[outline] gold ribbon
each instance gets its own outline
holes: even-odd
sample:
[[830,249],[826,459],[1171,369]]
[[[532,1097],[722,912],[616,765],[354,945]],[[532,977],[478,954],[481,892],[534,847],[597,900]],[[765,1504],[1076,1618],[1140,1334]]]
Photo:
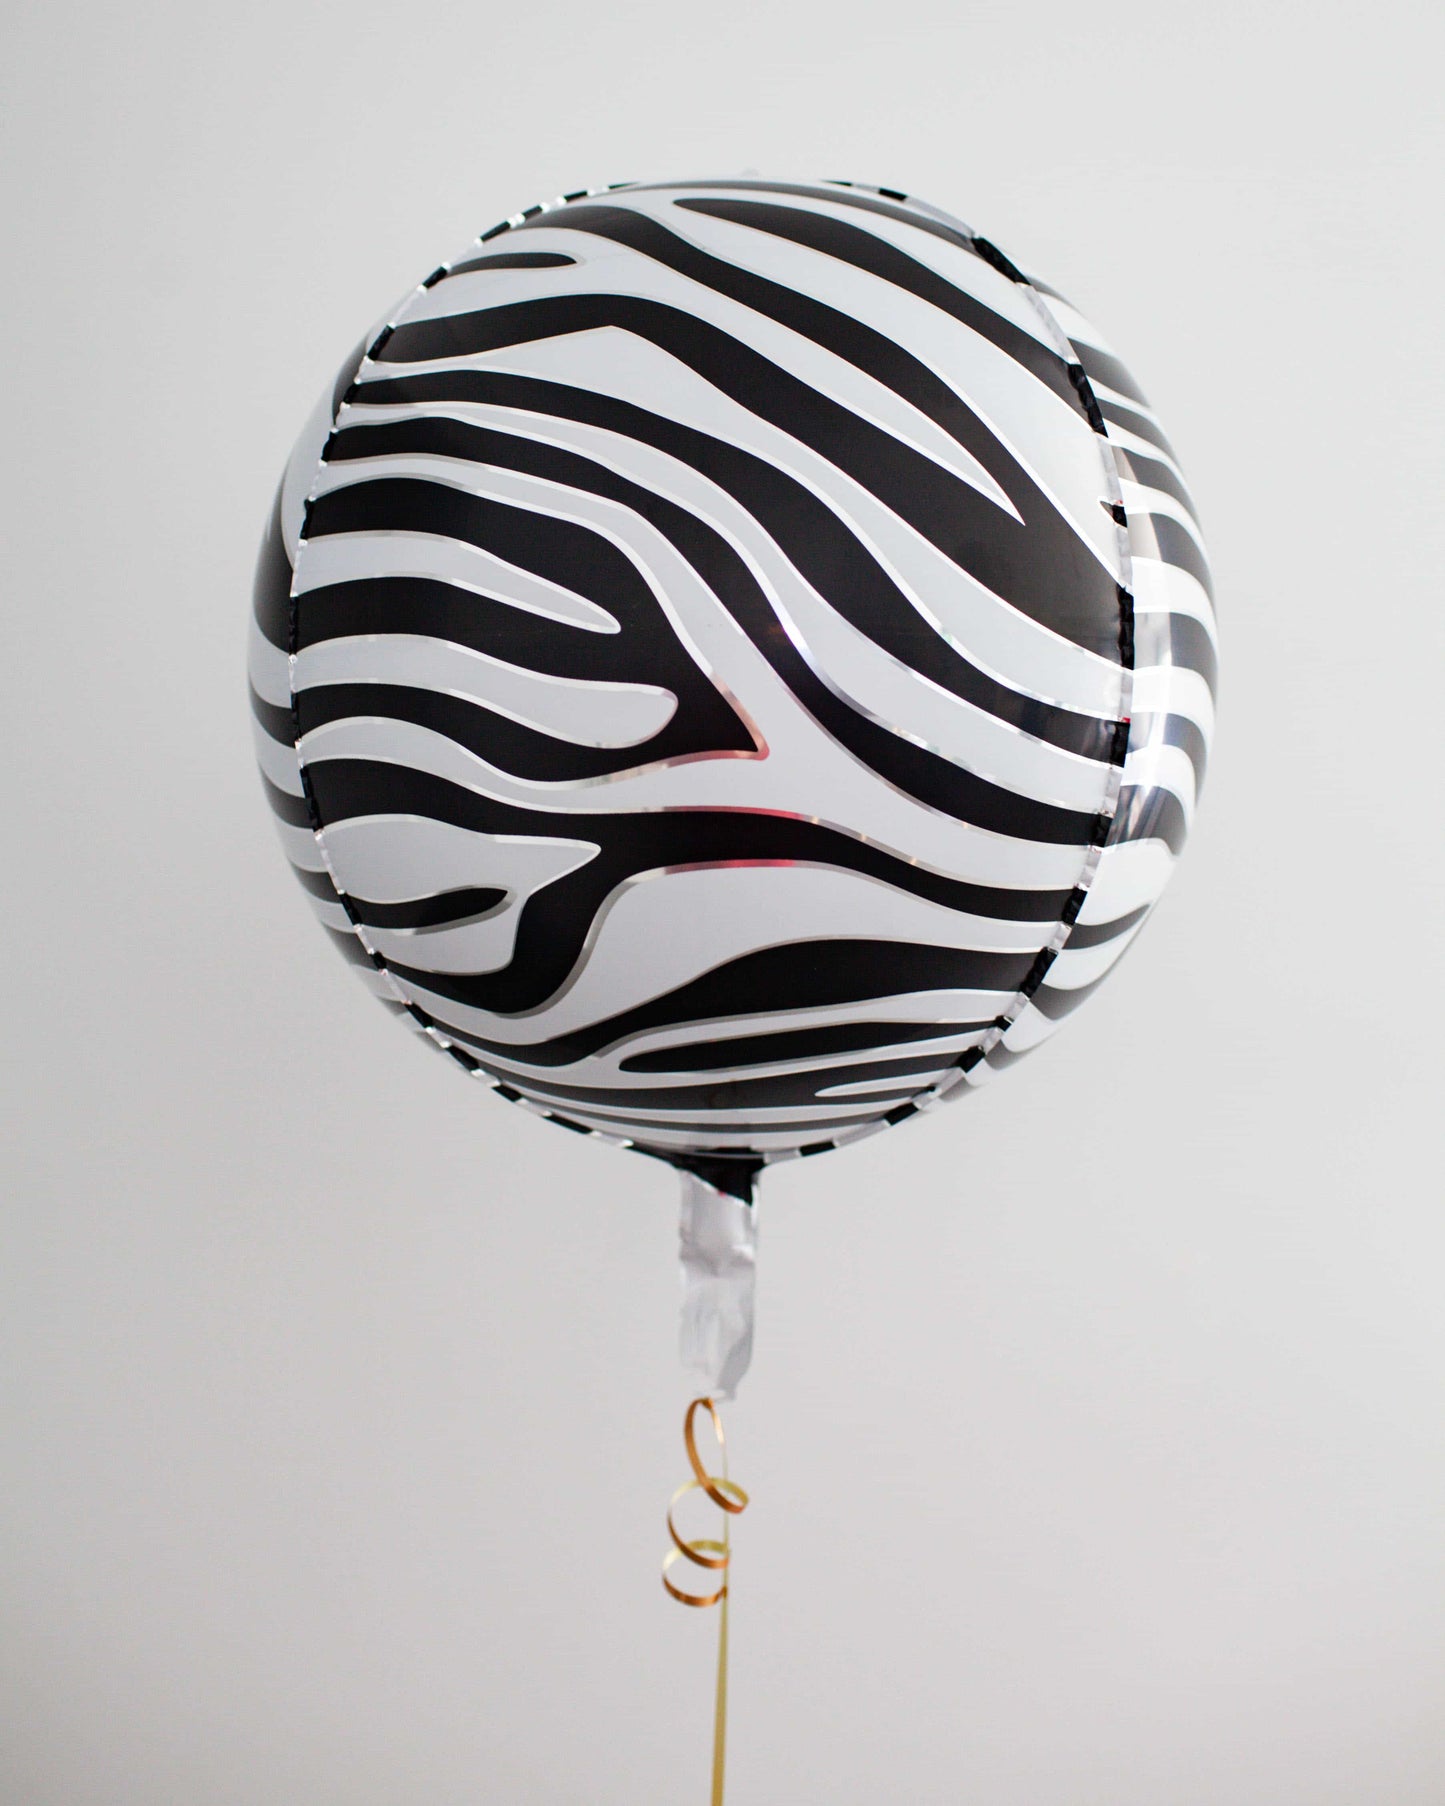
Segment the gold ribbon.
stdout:
[[[690,1403],[684,1421],[684,1442],[693,1477],[675,1489],[668,1506],[667,1525],[673,1545],[663,1560],[662,1583],[671,1597],[685,1605],[702,1608],[720,1605],[714,1725],[711,1806],[723,1806],[724,1794],[727,1697],[729,1569],[730,1565],[730,1519],[748,1507],[749,1495],[727,1477],[727,1459],[723,1423],[711,1397],[699,1397]],[[724,1513],[721,1538],[684,1538],[676,1527],[674,1512],[684,1496],[699,1490]],[[675,1563],[684,1559],[723,1578],[717,1590],[706,1594],[686,1591],[668,1577]],[[694,1425],[698,1411],[708,1411],[722,1460],[722,1475],[708,1474],[698,1451]]]

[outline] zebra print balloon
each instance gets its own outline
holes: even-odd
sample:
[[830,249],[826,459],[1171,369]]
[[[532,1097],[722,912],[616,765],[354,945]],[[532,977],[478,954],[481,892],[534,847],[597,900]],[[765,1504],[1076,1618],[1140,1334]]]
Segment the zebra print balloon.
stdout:
[[250,671],[260,762],[291,862],[333,938],[377,994],[472,1076],[552,1120],[670,1160],[740,1197],[764,1162],[837,1147],[975,1086],[1045,1038],[1112,968],[1161,892],[1190,825],[1212,725],[1215,632],[1206,559],[1176,457],[1126,369],[1074,309],[957,221],[892,190],[730,179],[577,193],[510,218],[427,278],[355,352],[303,433],[284,477],[258,569]]

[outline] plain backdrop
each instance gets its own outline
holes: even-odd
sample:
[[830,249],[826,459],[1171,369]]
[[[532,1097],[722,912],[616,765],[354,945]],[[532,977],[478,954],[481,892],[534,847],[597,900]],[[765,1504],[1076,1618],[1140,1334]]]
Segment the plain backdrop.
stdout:
[[664,1599],[665,1498],[682,1477],[672,1174],[491,1101],[395,1027],[330,953],[283,865],[251,765],[242,666],[251,559],[278,470],[314,396],[368,321],[473,234],[532,201],[598,181],[759,171],[890,183],[955,211],[1093,313],[1136,369],[1184,456],[1212,543],[1226,646],[1221,734],[1196,838],[1156,921],[1107,987],[1053,1044],[985,1092],[843,1154],[775,1171],[764,1187],[758,1357],[729,1423],[735,1473],[755,1496],[737,1537],[730,1801],[1085,1806],[1435,1806],[1445,1794],[1445,1477],[1439,1131],[1441,372],[1441,13],[1433,5],[741,3],[693,10],[657,0],[108,6],[28,0],[4,26],[7,298],[4,351],[6,1043],[0,1488],[0,1797],[10,1806],[672,1806],[706,1797],[713,1623]]

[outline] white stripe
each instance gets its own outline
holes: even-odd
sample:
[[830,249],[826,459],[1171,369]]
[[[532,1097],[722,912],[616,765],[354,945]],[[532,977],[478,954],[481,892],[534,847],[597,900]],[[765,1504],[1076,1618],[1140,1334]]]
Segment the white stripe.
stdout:
[[[528,806],[608,809],[715,806],[770,808],[833,821],[888,846],[903,812],[919,818],[909,851],[929,862],[929,844],[968,840],[974,849],[968,875],[982,882],[1044,888],[1071,887],[1078,872],[1078,852],[992,834],[951,820],[897,792],[870,767],[826,736],[669,541],[622,506],[510,472],[485,473],[489,494],[582,522],[605,534],[634,562],[693,655],[739,699],[771,748],[768,758],[720,757],[643,768],[605,781],[605,794],[599,796],[597,784],[543,785],[507,778],[460,748],[439,757],[437,747],[453,744],[412,724],[394,723],[388,736],[374,723],[367,730],[374,745],[407,745],[405,753],[376,751]],[[357,744],[342,721],[314,730],[305,743],[307,758],[343,756],[336,746]],[[965,874],[947,861],[935,869]],[[826,811],[831,796],[839,813]]]
[[875,938],[964,950],[994,948],[1030,952],[1040,946],[1040,926],[985,922],[895,891],[892,887],[853,873],[829,868],[747,866],[644,874],[617,887],[598,910],[591,941],[572,976],[539,1014],[514,1018],[438,998],[437,1011],[471,1033],[512,1043],[544,1040],[606,1020],[672,991],[728,961],[768,946],[795,945],[800,963],[808,960],[808,943],[833,938]]
[[1031,1003],[1026,1003],[1018,1016],[1001,1038],[1001,1044],[1010,1051],[1020,1053],[1031,1050],[1055,1033],[1061,1024],[1046,1016]]
[[969,1095],[974,1091],[992,1082],[998,1076],[985,1060],[977,1063],[964,1072],[941,1094],[939,1102],[949,1102]]
[[[791,1012],[771,1012],[712,1019],[697,1019],[627,1036],[596,1053],[558,1067],[527,1062],[524,1050],[515,1048],[503,1055],[488,1054],[521,1076],[562,1079],[569,1083],[623,1090],[655,1083],[657,1074],[622,1070],[623,1063],[641,1052],[666,1049],[686,1051],[689,1046],[748,1035],[780,1032],[837,1023],[957,1021],[990,1022],[1008,1007],[1013,993],[966,991],[928,991]],[[775,1060],[717,1069],[728,1074],[762,1074],[808,1068],[835,1058],[849,1061],[896,1057],[923,1043],[898,1042],[832,1056],[810,1056],[804,1060]]]
[[1088,380],[1095,397],[1099,402],[1127,408],[1132,412],[1157,423],[1157,417],[1149,406],[1132,397],[1112,388],[1098,377],[1090,374]]
[[1151,558],[1135,558],[1132,575],[1132,589],[1136,614],[1180,613],[1200,621],[1209,631],[1212,637],[1217,637],[1215,613],[1206,591],[1194,576],[1180,567]]
[[350,894],[375,902],[400,903],[470,887],[495,886],[524,898],[589,862],[600,849],[593,843],[570,839],[486,834],[423,817],[398,815],[351,818],[324,827],[321,837],[334,870]]
[[1156,901],[1173,872],[1176,861],[1165,844],[1157,841],[1120,842],[1103,848],[1095,875],[1077,919],[1081,923],[1095,924],[1115,920],[1137,908],[1150,906]]
[[[604,294],[653,301],[710,324],[765,357],[790,374],[929,458],[1017,519],[1013,504],[980,462],[930,418],[878,380],[805,335],[642,254],[623,251],[599,279],[599,267],[609,261],[595,258],[593,267],[567,266],[535,271],[537,299]],[[475,298],[455,292],[461,285],[444,283],[429,291],[406,314],[405,325],[450,317],[475,307]],[[554,230],[528,229],[533,249],[558,249],[575,256],[579,247],[604,241],[560,225]],[[453,368],[487,364],[488,355],[478,358],[449,358],[408,368]],[[379,363],[367,366],[366,375],[396,372],[385,363],[385,349]]]
[[397,1002],[396,989],[385,975],[368,965],[358,964],[351,968],[365,988],[377,997],[389,1002]]
[[[831,1142],[834,1138],[861,1132],[856,1129],[839,1128],[836,1122],[822,1121],[806,1131],[739,1131],[706,1119],[706,1131],[701,1137],[695,1132],[669,1130],[660,1123],[646,1122],[630,1125],[628,1120],[597,1116],[575,1105],[555,1104],[551,1110],[607,1139],[624,1139],[651,1148],[696,1152],[699,1145],[787,1157],[812,1142]],[[870,1122],[882,1124],[882,1108]],[[789,1121],[807,1120],[796,1113]],[[864,1113],[855,1111],[848,1113],[855,1117]]]
[[[906,1096],[930,1088],[945,1076],[951,1063],[945,1063],[933,1070],[875,1081],[859,1080],[820,1088],[817,1093],[819,1099],[835,1099],[840,1101],[872,1095],[884,1090],[900,1093],[899,1101],[905,1101]],[[959,1043],[959,1050],[963,1051],[967,1046],[976,1044],[981,1037],[975,1037],[972,1041]],[[932,1053],[934,1049],[923,1049],[923,1053]]]
[[[1114,718],[1119,708],[1121,681],[1118,664],[1080,648],[1002,602],[865,490],[827,470],[825,491],[823,463],[795,442],[777,440],[766,460],[812,488],[874,557],[927,624],[977,667],[1022,694],[1103,718]],[[369,422],[411,418],[450,418],[491,427],[577,452],[708,517],[731,506],[751,520],[727,494],[691,467],[637,440],[605,429],[521,409],[454,401],[425,405],[368,405],[356,416]],[[659,358],[653,347],[619,341],[619,358],[648,362]],[[702,505],[695,499],[704,493],[717,499]],[[580,372],[569,372],[566,380],[583,380]]]
[[397,633],[347,637],[310,646],[297,655],[294,682],[298,694],[315,686],[367,683],[395,684],[431,690],[476,703],[521,724],[571,744],[593,748],[620,748],[637,745],[657,735],[675,713],[677,700],[671,691],[657,686],[563,678],[534,672],[455,643],[423,636]]
[[[993,593],[951,561],[861,485],[810,448],[746,410],[650,342],[610,327],[506,348],[463,362],[463,366],[520,375],[608,395],[742,448],[801,482],[843,519],[884,564],[925,619],[987,669],[1023,693],[1101,714],[1114,712],[1120,679],[1115,664],[1083,650]],[[564,422],[515,410],[510,420],[526,419],[529,436],[563,443]],[[1103,473],[1095,434],[1091,434],[1089,472]],[[1117,529],[1096,500],[1092,503],[1113,543]],[[467,418],[466,404],[447,403],[433,410]],[[641,445],[629,456],[628,471],[647,467]],[[395,375],[395,367],[380,366],[379,374]],[[660,483],[665,494],[675,479]],[[410,369],[453,368],[445,364]]]
[[296,827],[273,816],[274,825],[279,835],[287,858],[293,865],[310,872],[318,871],[324,868],[324,863],[317,846],[316,839],[309,827]]
[[[356,717],[326,724],[304,736],[300,749],[307,765],[331,759],[375,759],[408,767],[539,813],[605,814],[627,810],[660,811],[677,808],[725,808],[779,813],[840,830],[935,874],[996,887],[1051,890],[1073,888],[1085,858],[1084,848],[1006,838],[949,818],[907,798],[876,777],[869,783],[865,768],[803,725],[766,760],[713,758],[645,768],[596,783],[563,785],[529,783],[503,772],[442,735],[412,723],[393,719]],[[807,757],[817,760],[810,774]]]
[[[1186,480],[1183,471],[1175,458],[1155,442],[1127,429],[1112,420],[1106,420],[1106,436],[1111,444],[1132,457],[1137,456],[1160,462],[1173,471],[1183,484]],[[1129,404],[1134,411],[1148,415],[1148,410],[1139,409],[1135,404]]]
[[[990,1021],[1011,993],[958,989],[929,989],[823,1006],[732,1015],[715,1019],[702,1019],[636,1033],[613,1045],[606,1057],[616,1063],[642,1052],[683,1049],[693,1043],[866,1022],[943,1023],[961,1021]],[[1052,924],[1040,925],[1039,935]]]
[[1166,665],[1140,668],[1135,671],[1133,705],[1136,714],[1174,713],[1187,717],[1200,727],[1207,741],[1212,735],[1214,723],[1214,702],[1209,688],[1201,674],[1185,666]]
[[599,1099],[585,1102],[538,1093],[524,1093],[541,1108],[645,1140],[651,1140],[650,1128],[664,1129],[681,1121],[705,1125],[707,1139],[711,1141],[714,1124],[721,1133],[730,1130],[747,1134],[750,1125],[805,1124],[809,1133],[802,1139],[824,1138],[834,1129],[855,1122],[859,1116],[881,1116],[884,1111],[895,1106],[895,1100],[881,1100],[871,1108],[841,1101],[837,1104],[801,1103],[795,1106],[749,1106],[739,1109],[714,1109],[682,1102],[670,1108],[654,1105],[627,1108],[625,1113],[616,1113]]
[[642,196],[630,204],[659,218],[670,230],[729,262],[829,305],[869,326],[926,364],[1043,485],[1079,535],[1116,579],[1120,574],[1113,525],[1099,507],[1101,465],[1094,430],[1079,410],[989,339],[913,293],[827,254],[734,222],[645,205]]
[[251,722],[254,749],[259,767],[270,782],[288,794],[299,797],[304,795],[296,751],[293,745],[276,741],[253,717]]
[[1071,304],[1052,294],[1042,294],[1041,299],[1070,342],[1088,344],[1110,355],[1118,356],[1111,344],[1093,324]]
[[291,707],[289,656],[267,640],[252,615],[248,624],[248,674],[251,685],[263,701],[289,711]]
[[1136,937],[1144,924],[1142,920],[1132,928],[1118,936],[1093,947],[1073,949],[1066,946],[1050,966],[1045,983],[1047,987],[1059,990],[1072,990],[1091,984],[1108,972]]
[[[770,202],[831,218],[893,245],[1043,344],[1053,347],[1053,339],[1029,299],[1019,286],[971,250],[951,243],[917,223],[848,204],[826,192],[815,195],[772,194],[754,190],[705,188],[679,183],[671,194]],[[969,227],[917,201],[909,205],[973,237]]]
[[[842,617],[806,581],[751,516],[728,495],[689,468],[610,434],[606,446],[594,442],[588,450],[609,453],[608,463],[719,528],[746,559],[803,656],[836,693],[880,724],[908,723],[907,738],[985,778],[1034,799],[1093,814],[1103,805],[1108,785],[1108,767],[1042,742],[945,690],[878,647]],[[503,499],[608,532],[646,573],[646,560],[663,536],[623,505],[540,479],[455,459],[402,455],[367,462],[373,474],[423,476],[477,495]],[[459,692],[439,670],[431,687]],[[381,642],[375,661],[386,670],[388,642]],[[316,680],[299,675],[305,652],[298,661],[297,688]],[[668,586],[676,608],[682,597]],[[621,739],[590,744],[629,744]]]
[[1168,789],[1179,799],[1184,809],[1186,826],[1191,826],[1197,797],[1197,780],[1193,762],[1184,750],[1161,741],[1147,743],[1128,754],[1123,770],[1123,784],[1145,790]]
[[415,931],[365,927],[367,943],[389,963],[415,967],[439,974],[476,974],[500,971],[512,962],[520,914],[520,905],[512,900],[486,916],[451,928]]
[[1202,534],[1198,522],[1188,508],[1172,495],[1135,481],[1123,479],[1120,484],[1126,513],[1132,520],[1143,513],[1168,516],[1184,526],[1202,553],[1203,549]]
[[333,534],[305,542],[298,558],[296,588],[299,595],[333,583],[392,576],[429,578],[484,595],[500,597],[510,605],[567,626],[611,634],[620,630],[613,615],[588,599],[465,542],[436,535],[396,531]]
[[[963,1051],[994,1032],[991,1026],[949,1036],[942,1034],[915,1041],[884,1041],[864,1048],[764,1060],[750,1059],[731,1066],[681,1067],[663,1072],[621,1071],[617,1054],[631,1058],[637,1049],[626,1044],[605,1054],[563,1065],[542,1067],[510,1054],[488,1053],[487,1058],[515,1076],[519,1083],[529,1078],[616,1090],[622,1108],[627,1092],[662,1084],[724,1082],[739,1078],[787,1075],[833,1065],[868,1065],[900,1059]],[[682,1048],[711,1039],[705,1033],[693,1032],[689,1041],[677,1043]],[[993,1015],[1006,1005],[1007,998],[993,996]],[[736,1024],[726,1023],[718,1026],[730,1031]]]
[[333,382],[328,382],[311,411],[287,463],[281,488],[280,515],[283,542],[289,559],[294,566],[297,556],[306,500],[333,422],[332,404]]

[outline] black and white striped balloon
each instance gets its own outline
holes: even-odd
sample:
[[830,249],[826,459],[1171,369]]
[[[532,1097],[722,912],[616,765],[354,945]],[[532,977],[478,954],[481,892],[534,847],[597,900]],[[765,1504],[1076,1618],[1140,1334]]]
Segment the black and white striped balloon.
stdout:
[[1190,825],[1212,725],[1215,629],[1200,533],[1169,441],[1117,357],[1072,307],[954,219],[889,190],[729,179],[573,194],[505,221],[426,279],[354,353],[306,428],[286,471],[258,570],[250,671],[261,764],[291,861],[330,933],[376,993],[475,1078],[558,1121],[670,1159],[741,1192],[760,1163],[839,1146],[975,1085],[1050,1034],[1117,961],[1161,892]]

